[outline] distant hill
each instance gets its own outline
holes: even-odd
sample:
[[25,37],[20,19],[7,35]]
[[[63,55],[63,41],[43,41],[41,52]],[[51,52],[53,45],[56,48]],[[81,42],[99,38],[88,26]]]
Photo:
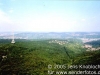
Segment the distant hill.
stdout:
[[[15,39],[60,39],[73,38],[100,38],[100,32],[19,32],[17,33],[16,31],[15,35]],[[0,33],[0,39],[11,39],[12,38],[12,34],[10,32],[8,33]]]

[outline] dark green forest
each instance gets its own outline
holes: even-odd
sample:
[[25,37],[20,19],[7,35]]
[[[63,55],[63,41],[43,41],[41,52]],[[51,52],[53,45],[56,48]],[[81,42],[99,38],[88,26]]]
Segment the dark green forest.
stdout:
[[88,42],[85,44],[89,44],[96,48],[99,47],[100,47],[100,40],[97,40],[95,41]]
[[[58,71],[60,70],[67,71],[68,73],[69,69],[67,68],[62,67],[60,66],[59,68],[59,65],[63,65],[66,64],[66,66],[69,65],[83,65],[90,64],[95,65],[100,63],[100,51],[90,52],[86,52],[86,49],[81,47],[83,46],[83,44],[81,40],[76,39],[60,40],[60,39],[55,42],[50,43],[51,41],[55,41],[55,39],[45,40],[31,40],[19,39],[15,39],[16,43],[15,44],[9,43],[12,41],[9,39],[1,39],[0,42],[0,75],[49,75],[48,72],[48,70]],[[60,44],[57,42],[61,41],[60,42],[64,41],[65,42],[64,44]],[[53,75],[65,75],[65,74],[59,74],[53,73]],[[51,68],[49,67],[48,69],[48,65],[53,65],[53,67]],[[69,75],[67,73],[66,75]],[[70,69],[73,70],[75,69]],[[57,66],[58,64],[58,68]],[[77,70],[79,70],[78,68]],[[54,68],[55,67],[57,68]]]

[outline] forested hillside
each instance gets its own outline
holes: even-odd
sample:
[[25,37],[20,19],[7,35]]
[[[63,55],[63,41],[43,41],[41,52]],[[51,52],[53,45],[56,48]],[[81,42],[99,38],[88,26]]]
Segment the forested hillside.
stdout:
[[96,41],[87,42],[86,44],[92,45],[94,47],[100,47],[100,40],[96,40]]
[[[15,44],[11,44],[9,41],[5,40],[0,41],[0,75],[48,75],[48,65],[60,65],[67,64],[65,65],[78,64],[91,64],[95,62],[94,60],[90,59],[90,55],[91,57],[91,58],[95,59],[96,56],[97,58],[96,63],[96,65],[98,60],[99,62],[99,54],[98,52],[93,54],[93,56],[91,56],[91,53],[86,53],[85,49],[81,47],[83,45],[81,41],[77,39],[60,40],[56,40],[52,39],[54,40],[16,40],[16,42]],[[51,68],[53,69],[50,69],[55,71],[59,69],[57,69]],[[63,69],[67,71],[68,71],[67,67],[66,69]],[[98,53],[97,57],[96,55],[94,54],[97,54]],[[53,75],[57,75],[57,74],[53,74]],[[59,75],[63,75],[61,74],[59,74]],[[61,44],[62,43],[64,44]]]

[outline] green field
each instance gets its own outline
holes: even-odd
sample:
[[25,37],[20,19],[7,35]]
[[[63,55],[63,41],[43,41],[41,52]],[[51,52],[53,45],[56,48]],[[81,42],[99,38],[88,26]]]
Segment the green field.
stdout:
[[[91,52],[86,52],[86,49],[81,47],[83,46],[83,44],[81,40],[75,39],[60,40],[60,39],[55,41],[55,39],[47,40],[21,40],[15,39],[16,43],[15,44],[11,44],[10,41],[12,40],[0,40],[0,75],[50,75],[49,72],[50,71],[54,71],[54,73],[51,75],[69,75],[67,74],[59,74],[55,72],[57,71],[69,71],[68,66],[69,65],[83,65],[90,64],[95,65],[100,63],[100,53],[99,51]],[[80,70],[74,68],[69,70]],[[59,44],[59,42],[62,43],[64,42],[64,44]],[[75,74],[70,74],[73,75]],[[77,73],[76,75],[78,75]]]

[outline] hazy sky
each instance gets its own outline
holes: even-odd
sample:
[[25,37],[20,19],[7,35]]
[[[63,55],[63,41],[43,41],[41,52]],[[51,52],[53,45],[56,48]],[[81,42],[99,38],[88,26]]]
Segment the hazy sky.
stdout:
[[84,0],[80,1],[80,0],[46,0],[0,0],[0,31],[4,32],[5,31],[25,31],[42,32],[64,32],[85,31],[89,31],[87,32],[96,31],[100,31],[100,1],[98,0],[87,0],[89,1]]

